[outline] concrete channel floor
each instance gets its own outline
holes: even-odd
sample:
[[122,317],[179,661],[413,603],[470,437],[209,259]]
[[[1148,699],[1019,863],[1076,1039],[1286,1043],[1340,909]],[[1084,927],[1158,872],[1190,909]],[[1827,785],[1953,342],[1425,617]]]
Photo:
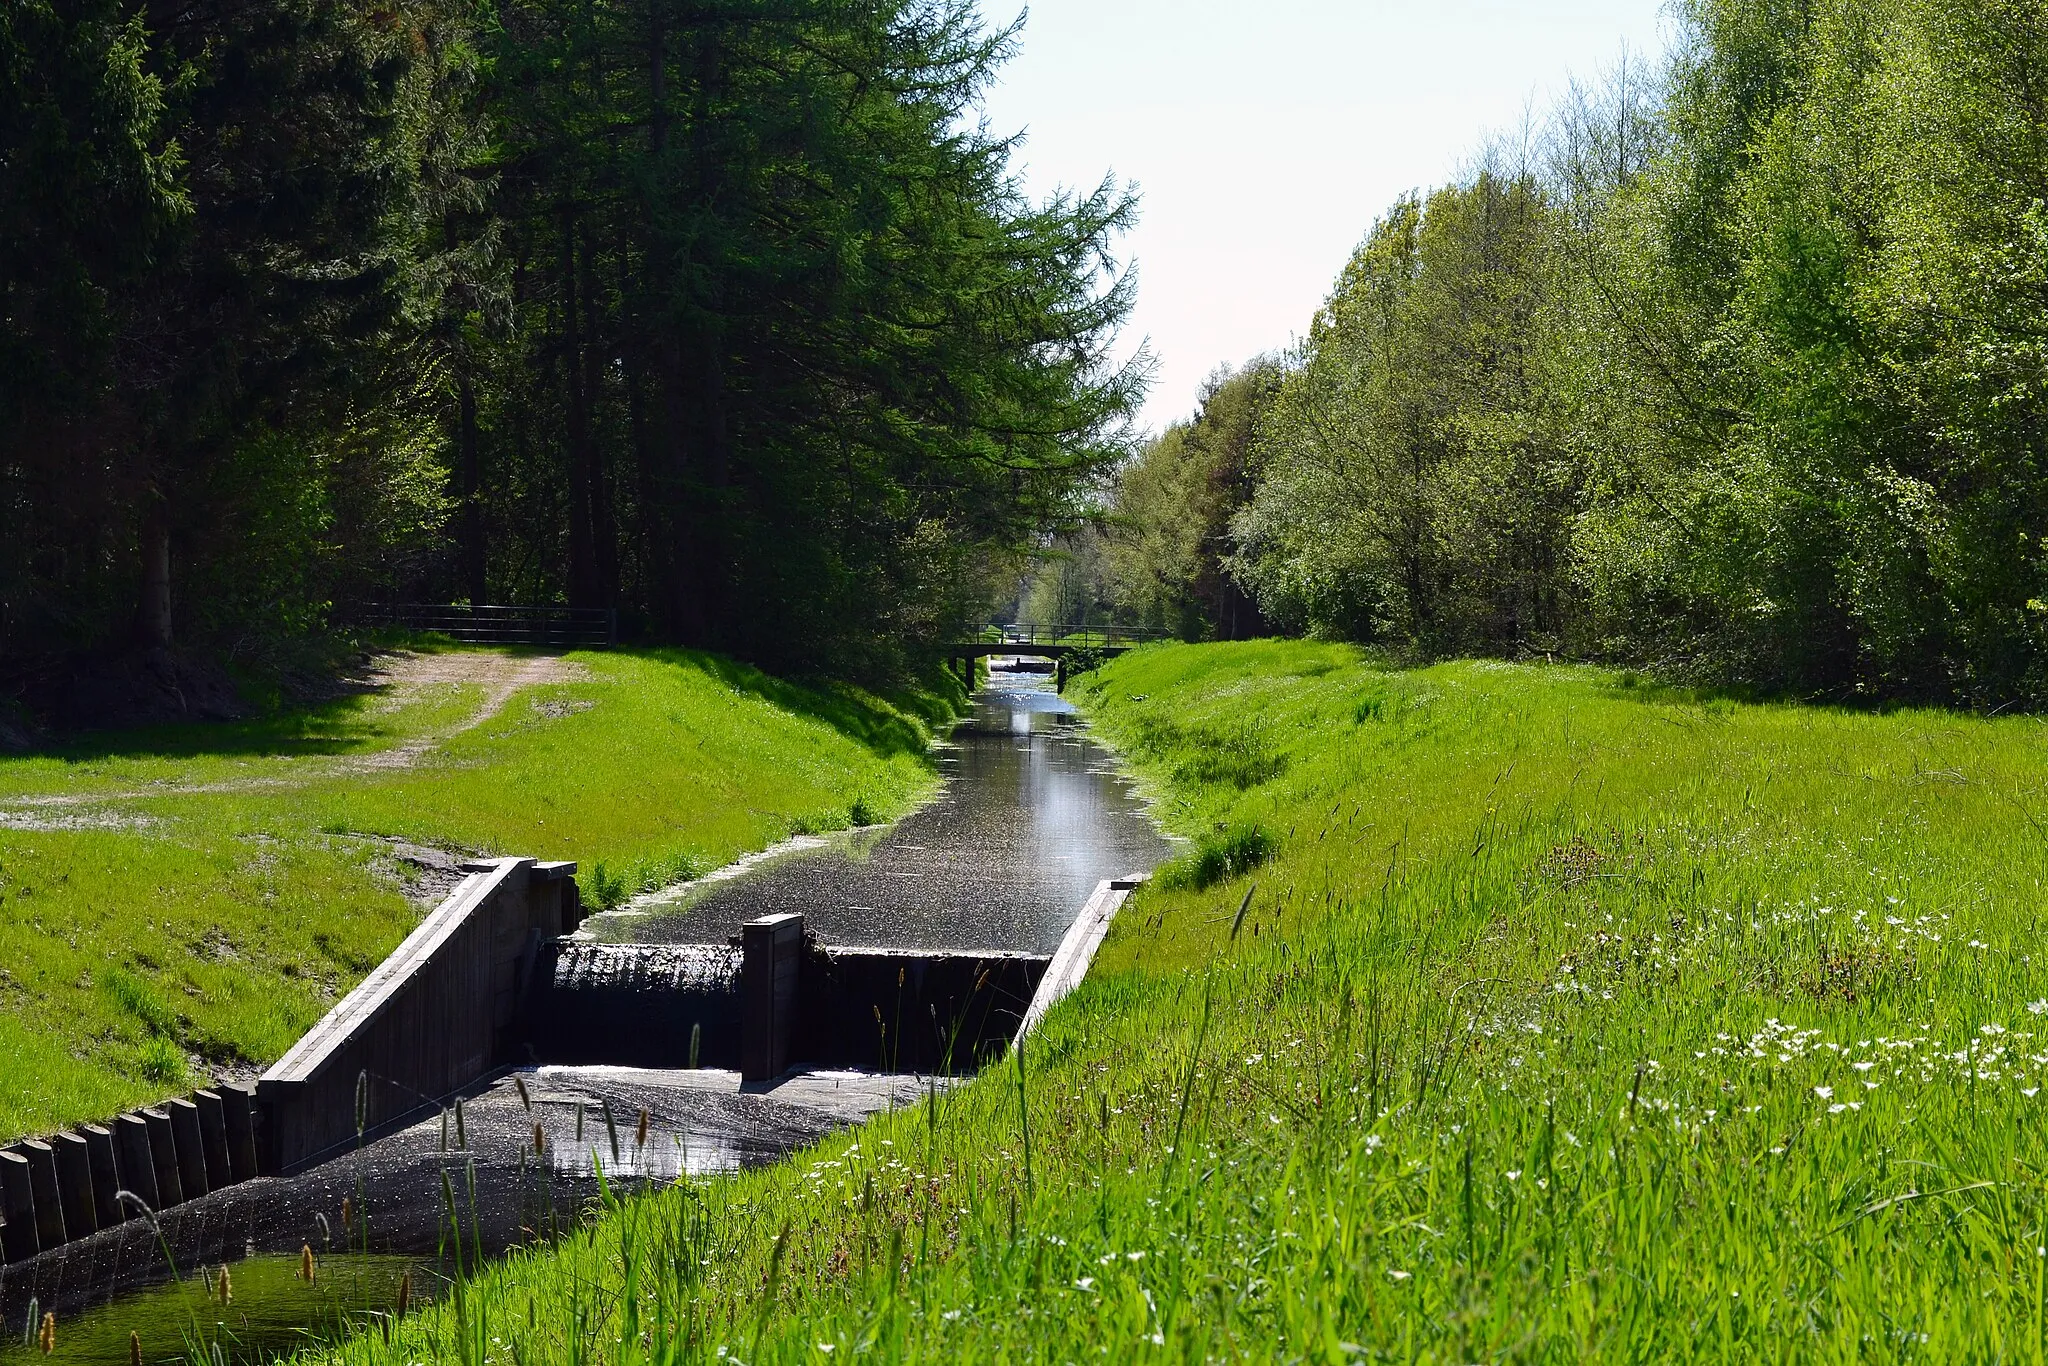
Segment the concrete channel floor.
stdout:
[[352,1249],[433,1257],[450,1229],[444,1190],[454,1188],[465,1243],[495,1253],[573,1227],[600,1201],[599,1168],[614,1191],[660,1187],[684,1175],[709,1175],[767,1164],[880,1111],[912,1105],[951,1079],[798,1068],[769,1083],[744,1083],[732,1070],[551,1066],[505,1073],[449,1110],[290,1178],[259,1178],[161,1212],[156,1229],[140,1218],[0,1272],[0,1323],[16,1322],[34,1297],[41,1308],[67,1317],[131,1289],[167,1279],[166,1247],[183,1272],[259,1254],[295,1254],[308,1245],[320,1256]]

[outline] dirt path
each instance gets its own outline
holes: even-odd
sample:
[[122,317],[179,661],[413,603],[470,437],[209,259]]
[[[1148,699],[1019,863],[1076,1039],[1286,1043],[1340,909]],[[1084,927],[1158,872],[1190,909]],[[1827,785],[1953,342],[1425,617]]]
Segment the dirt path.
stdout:
[[0,810],[0,829],[51,829],[75,827],[79,817],[32,817],[23,810],[94,806],[120,801],[171,796],[286,790],[353,773],[378,773],[413,768],[448,739],[482,724],[498,714],[519,691],[536,686],[587,681],[592,677],[585,667],[559,657],[472,652],[427,654],[399,651],[378,657],[367,675],[373,689],[383,695],[382,707],[389,710],[409,703],[424,688],[439,685],[477,685],[485,691],[480,705],[458,722],[388,749],[324,760],[294,761],[291,772],[209,783],[181,784],[164,783],[136,789],[90,794],[54,794],[0,799],[9,810]]
[[475,684],[486,688],[486,698],[478,711],[465,721],[444,734],[451,735],[474,727],[494,716],[517,691],[527,687],[588,681],[591,674],[581,665],[556,656],[512,656],[489,653],[423,654],[401,651],[382,656],[369,673],[375,687],[389,690],[395,701],[427,684]]
[[400,651],[381,657],[370,673],[373,685],[386,694],[385,707],[404,706],[423,686],[468,683],[484,687],[485,697],[479,708],[458,724],[433,734],[425,735],[392,749],[344,759],[331,772],[380,772],[412,767],[444,741],[490,720],[522,689],[537,686],[588,681],[590,673],[582,666],[555,656],[513,656],[473,653],[434,655]]

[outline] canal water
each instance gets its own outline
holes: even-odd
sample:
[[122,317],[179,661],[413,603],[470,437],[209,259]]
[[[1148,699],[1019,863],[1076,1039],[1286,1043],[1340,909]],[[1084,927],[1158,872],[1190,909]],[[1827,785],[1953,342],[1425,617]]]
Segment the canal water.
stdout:
[[[0,1268],[0,1362],[123,1366],[137,1342],[146,1361],[263,1361],[314,1341],[378,1327],[396,1309],[402,1280],[414,1306],[433,1301],[457,1272],[449,1244],[455,1228],[489,1255],[550,1238],[594,1213],[602,1180],[627,1191],[771,1162],[875,1111],[914,1103],[931,1083],[918,1077],[803,1071],[773,1084],[742,1084],[733,1072],[541,1066],[503,1078],[456,1110],[291,1179],[263,1178],[72,1244],[21,1266]],[[827,945],[1050,953],[1101,879],[1148,870],[1172,852],[1137,795],[1069,706],[1044,680],[997,674],[934,756],[946,781],[932,801],[893,826],[798,841],[729,872],[654,894],[586,923],[586,938],[723,947],[748,918],[797,910]],[[57,1315],[55,1351],[45,1358],[36,1339],[42,1313]]]
[[745,921],[771,913],[802,912],[809,930],[827,945],[1051,954],[1100,880],[1150,870],[1172,852],[1146,807],[1107,750],[1089,738],[1081,718],[1044,676],[996,674],[934,756],[948,781],[935,799],[891,826],[794,841],[771,857],[748,861],[744,868],[638,898],[622,910],[591,917],[583,932],[598,939],[685,944],[727,944]]

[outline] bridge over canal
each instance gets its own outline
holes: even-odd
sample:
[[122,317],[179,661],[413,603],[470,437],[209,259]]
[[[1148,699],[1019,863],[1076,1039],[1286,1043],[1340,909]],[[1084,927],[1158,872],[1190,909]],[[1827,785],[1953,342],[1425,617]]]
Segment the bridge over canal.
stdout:
[[1097,660],[1117,656],[1142,643],[1172,638],[1170,631],[1099,624],[992,624],[976,639],[945,645],[944,652],[957,673],[970,678],[972,662],[981,657],[1014,655],[1046,658],[1054,661],[1057,684],[1063,690],[1075,655]]

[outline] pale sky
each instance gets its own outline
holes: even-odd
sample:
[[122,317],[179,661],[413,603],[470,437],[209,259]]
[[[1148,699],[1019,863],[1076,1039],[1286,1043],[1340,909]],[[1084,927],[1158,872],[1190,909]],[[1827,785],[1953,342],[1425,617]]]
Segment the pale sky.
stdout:
[[[1237,364],[1302,333],[1352,249],[1395,196],[1448,181],[1490,135],[1515,131],[1543,112],[1572,77],[1593,78],[1627,52],[1637,61],[1661,55],[1669,30],[1657,0],[1086,0],[1032,0],[1019,53],[985,101],[992,131],[1027,131],[1019,163],[1034,194],[1062,185],[1092,188],[1106,172],[1138,184],[1143,218],[1121,247],[1139,268],[1138,300],[1123,349],[1147,340],[1159,363],[1143,422],[1154,429],[1191,412],[1201,380],[1221,363]],[[982,0],[990,23],[1016,15],[1017,0]]]

